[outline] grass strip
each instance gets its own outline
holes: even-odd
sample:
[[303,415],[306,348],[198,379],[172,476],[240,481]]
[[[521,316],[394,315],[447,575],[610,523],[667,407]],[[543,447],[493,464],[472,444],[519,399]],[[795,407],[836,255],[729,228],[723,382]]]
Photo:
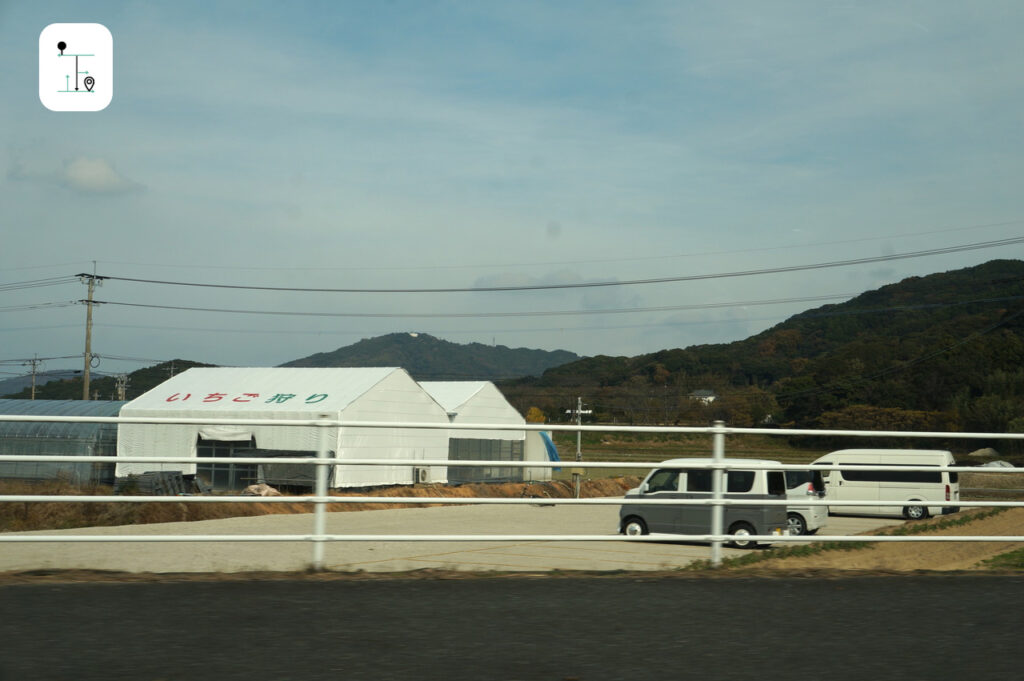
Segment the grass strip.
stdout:
[[982,561],[981,564],[991,569],[1004,570],[1024,570],[1024,548],[1023,548],[1004,553]]
[[[832,551],[853,551],[874,548],[876,544],[866,542],[817,542],[809,544],[786,546],[740,556],[722,559],[721,568],[734,568],[745,567],[763,562],[768,560],[810,556]],[[965,514],[933,522],[909,524],[876,533],[872,536],[908,536],[925,534],[953,527],[961,526],[1005,512],[1008,508],[994,508],[975,513]],[[682,567],[679,571],[698,571],[715,569],[710,560],[699,560]],[[1018,554],[1017,560],[1024,568],[1024,549],[1003,556]]]

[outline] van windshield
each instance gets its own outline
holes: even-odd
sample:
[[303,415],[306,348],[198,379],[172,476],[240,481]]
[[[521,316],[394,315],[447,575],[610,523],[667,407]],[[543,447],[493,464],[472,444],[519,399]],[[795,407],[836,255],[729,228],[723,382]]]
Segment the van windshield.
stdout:
[[663,491],[678,491],[678,484],[679,470],[663,469],[657,471],[650,476],[647,483],[647,493]]

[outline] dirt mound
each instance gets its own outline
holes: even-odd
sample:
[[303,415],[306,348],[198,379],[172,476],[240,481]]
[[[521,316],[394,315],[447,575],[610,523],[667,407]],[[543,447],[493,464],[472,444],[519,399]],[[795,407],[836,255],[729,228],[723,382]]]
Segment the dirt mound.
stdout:
[[[458,485],[403,485],[375,488],[331,491],[330,496],[343,497],[400,497],[421,498],[425,497],[470,498],[534,498],[540,500],[547,498],[570,498],[575,495],[571,483],[564,481],[542,482],[474,483]],[[633,477],[586,480],[581,483],[580,498],[622,496],[629,489],[639,484],[640,478]],[[234,512],[237,507],[252,506],[251,512],[245,512],[242,507],[236,515],[259,515],[281,513],[310,513],[313,509],[312,505],[300,503],[234,504],[216,504]],[[432,506],[444,504],[415,504],[359,502],[328,504],[329,512],[346,512]]]
[[[870,544],[866,547],[853,550],[830,550],[807,556],[771,558],[738,570],[797,572],[822,570],[888,572],[911,572],[926,569],[930,571],[950,571],[986,569],[980,562],[1002,553],[1022,547],[1018,542],[892,542]],[[1003,512],[953,527],[947,527],[924,532],[921,536],[990,535],[1024,535],[1024,508],[1011,508]],[[962,515],[955,514],[913,524],[920,528],[941,525],[944,521]],[[964,516],[978,515],[977,511],[963,511]]]

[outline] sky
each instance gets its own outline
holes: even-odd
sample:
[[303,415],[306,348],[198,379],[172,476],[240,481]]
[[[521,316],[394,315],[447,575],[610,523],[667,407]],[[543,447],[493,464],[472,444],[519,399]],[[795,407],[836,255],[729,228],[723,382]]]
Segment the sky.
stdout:
[[[741,340],[803,311],[908,278],[1024,255],[1022,243],[958,251],[958,247],[1024,237],[1023,8],[1018,1],[788,2],[588,1],[542,2],[149,2],[0,0],[0,378],[29,371],[17,361],[44,357],[43,369],[81,368],[85,337],[87,288],[74,274],[106,276],[94,294],[92,346],[98,373],[122,373],[173,358],[237,366],[271,366],[394,331],[424,332],[455,342],[631,356],[664,349]],[[100,112],[52,112],[40,102],[39,37],[46,25],[101,22],[113,35],[113,101]],[[952,252],[903,258],[899,255],[946,249]],[[476,288],[545,287],[482,292]]]

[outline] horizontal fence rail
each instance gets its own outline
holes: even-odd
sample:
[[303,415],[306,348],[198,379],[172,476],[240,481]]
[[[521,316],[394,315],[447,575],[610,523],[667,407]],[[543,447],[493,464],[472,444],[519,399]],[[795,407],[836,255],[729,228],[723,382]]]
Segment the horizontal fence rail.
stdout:
[[[0,503],[214,503],[307,504],[313,508],[313,532],[305,534],[88,535],[84,534],[0,533],[0,543],[300,542],[313,544],[312,569],[323,570],[323,545],[328,542],[654,542],[675,541],[711,543],[712,564],[721,563],[721,546],[734,538],[723,532],[722,519],[726,507],[759,506],[829,507],[837,502],[811,496],[801,500],[726,498],[722,475],[730,470],[833,470],[1016,473],[1022,469],[993,467],[894,465],[822,465],[724,461],[725,436],[759,435],[1021,440],[1024,433],[975,433],[732,428],[720,423],[710,427],[592,426],[548,424],[473,424],[345,421],[326,417],[310,419],[243,419],[139,417],[92,417],[0,415],[0,422],[36,422],[315,427],[321,435],[316,457],[81,456],[65,455],[0,455],[0,463],[35,461],[51,463],[256,464],[312,465],[316,471],[315,493],[311,495],[295,496],[183,495],[179,496],[0,494]],[[331,456],[327,440],[329,429],[360,429],[412,429],[610,432],[711,435],[712,460],[685,464],[686,469],[712,469],[714,488],[709,498],[692,499],[629,498],[629,505],[704,506],[712,507],[711,532],[702,534],[641,535],[517,534],[328,534],[325,525],[328,504],[621,506],[624,498],[557,498],[427,497],[328,495],[326,474],[330,466],[492,467],[534,469],[569,467],[582,469],[623,468],[646,471],[674,465],[660,461],[638,462],[529,461],[424,459],[378,459]],[[750,540],[767,543],[862,542],[1024,542],[1024,535],[1000,536],[964,535],[749,535]],[[916,503],[929,507],[949,506],[1007,508],[1024,506],[1024,501],[951,500],[944,502],[925,499]],[[902,505],[891,500],[843,500],[841,506],[872,508]]]

